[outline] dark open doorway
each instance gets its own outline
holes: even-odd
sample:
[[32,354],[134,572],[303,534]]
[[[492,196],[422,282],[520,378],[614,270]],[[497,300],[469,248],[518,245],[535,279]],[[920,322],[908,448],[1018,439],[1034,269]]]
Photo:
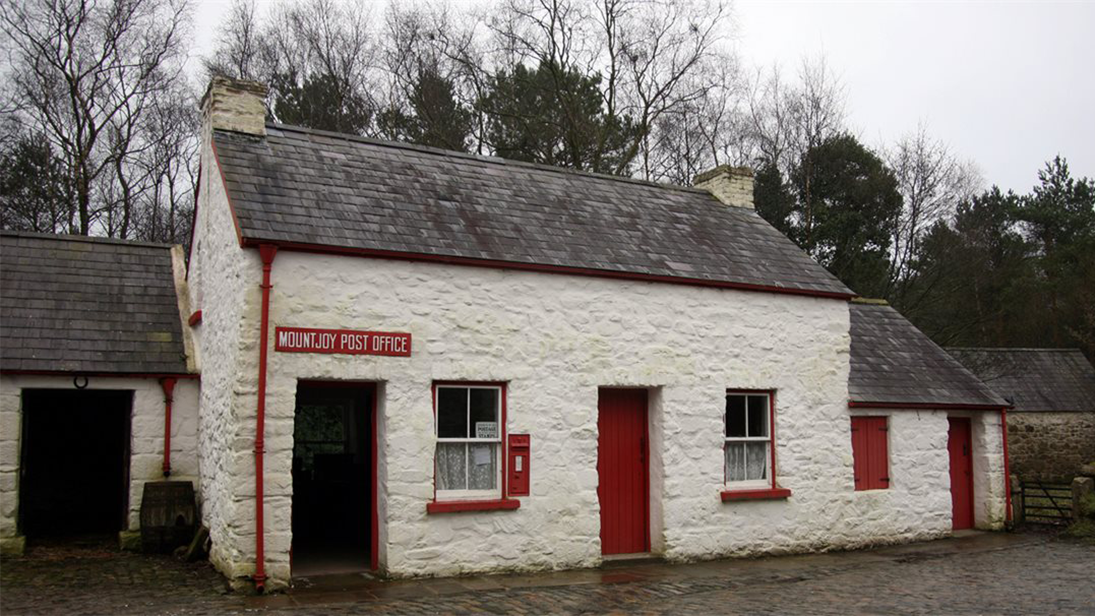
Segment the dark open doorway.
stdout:
[[292,574],[297,577],[368,570],[375,567],[375,445],[374,388],[371,384],[314,382],[302,382],[298,384],[294,429],[292,531]]
[[90,535],[113,535],[125,528],[128,500],[129,445],[132,392],[96,390],[24,390],[22,397],[22,425],[19,523],[22,533],[31,540],[43,538],[72,538]]

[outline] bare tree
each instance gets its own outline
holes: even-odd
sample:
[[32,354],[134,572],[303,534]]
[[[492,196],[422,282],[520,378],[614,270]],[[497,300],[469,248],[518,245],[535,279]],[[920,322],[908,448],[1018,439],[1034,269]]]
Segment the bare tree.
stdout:
[[263,71],[262,63],[264,58],[263,38],[256,12],[255,0],[234,0],[229,8],[228,15],[218,28],[215,40],[215,53],[212,57],[202,58],[202,64],[206,72],[211,75],[222,75],[240,79],[255,80],[266,79],[270,76]]
[[925,126],[921,124],[913,131],[903,136],[895,145],[884,152],[887,163],[895,175],[904,202],[893,233],[889,297],[900,305],[906,304],[905,292],[914,273],[913,268],[922,239],[936,222],[952,218],[959,203],[968,199],[982,188],[982,179],[973,164],[959,160],[941,140],[932,139]]
[[[100,183],[125,162],[129,147],[149,105],[149,101],[179,77],[185,57],[184,41],[189,17],[187,0],[29,0],[0,5],[0,23],[13,51],[9,77],[12,99],[18,102],[22,123],[45,136],[62,158],[77,216],[76,233],[89,234],[108,204],[96,203],[96,197],[120,192],[103,189]],[[109,230],[127,235],[133,202],[122,187],[121,222]]]

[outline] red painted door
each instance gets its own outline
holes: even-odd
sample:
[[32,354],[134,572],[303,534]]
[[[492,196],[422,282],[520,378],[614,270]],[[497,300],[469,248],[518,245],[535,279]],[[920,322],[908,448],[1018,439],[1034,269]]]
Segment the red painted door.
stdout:
[[972,444],[970,420],[966,418],[949,418],[948,448],[950,461],[950,471],[952,506],[952,528],[956,530],[972,528],[973,522]]
[[619,389],[603,389],[599,391],[598,446],[598,464],[602,551],[605,555],[649,552],[649,514],[647,448],[647,392],[643,390]]

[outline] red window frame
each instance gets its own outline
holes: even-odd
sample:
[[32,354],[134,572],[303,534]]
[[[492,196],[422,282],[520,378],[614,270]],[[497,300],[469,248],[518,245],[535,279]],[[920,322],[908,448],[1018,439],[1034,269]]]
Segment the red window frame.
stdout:
[[[431,387],[434,421],[436,426],[437,400],[437,391],[439,387],[491,387],[500,389],[500,424],[499,463],[501,475],[499,497],[490,499],[448,500],[437,501],[436,456],[436,446],[433,453],[433,500],[427,504],[427,513],[431,514],[476,511],[507,510],[519,509],[520,500],[507,498],[508,456],[507,420],[508,388],[506,382],[477,381],[434,381]],[[433,433],[436,439],[436,427]]]
[[761,488],[751,487],[733,488],[732,484],[728,484],[725,474],[725,441],[726,419],[724,410],[723,436],[724,450],[724,459],[723,464],[724,474],[723,489],[720,494],[723,501],[785,499],[791,495],[791,490],[778,487],[776,477],[776,427],[775,423],[776,391],[772,389],[727,389],[725,395],[768,395],[769,425],[769,456],[770,486]]
[[888,449],[888,416],[852,416],[851,421],[851,431],[854,472],[854,485],[856,491],[887,489],[890,487]]

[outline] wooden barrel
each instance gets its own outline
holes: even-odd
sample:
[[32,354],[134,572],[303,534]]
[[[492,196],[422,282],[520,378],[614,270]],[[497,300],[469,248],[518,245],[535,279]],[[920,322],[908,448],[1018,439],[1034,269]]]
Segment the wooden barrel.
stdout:
[[142,548],[145,553],[170,553],[180,546],[188,545],[194,534],[198,523],[193,484],[189,481],[158,481],[145,483],[143,492],[140,513]]

